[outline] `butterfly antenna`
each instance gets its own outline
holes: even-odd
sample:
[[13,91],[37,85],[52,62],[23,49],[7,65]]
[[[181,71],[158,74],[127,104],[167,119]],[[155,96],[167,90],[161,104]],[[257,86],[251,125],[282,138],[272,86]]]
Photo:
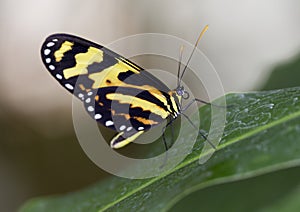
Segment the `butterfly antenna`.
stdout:
[[184,48],[183,44],[180,48],[179,59],[178,67],[177,78],[177,87],[179,87],[180,83],[180,72],[182,57]]
[[206,25],[201,32],[195,44],[193,49],[187,62],[182,72],[181,76],[179,80],[179,85],[183,77],[189,63],[194,53],[195,49],[196,49],[199,42],[203,36],[204,34],[208,29],[208,25]]

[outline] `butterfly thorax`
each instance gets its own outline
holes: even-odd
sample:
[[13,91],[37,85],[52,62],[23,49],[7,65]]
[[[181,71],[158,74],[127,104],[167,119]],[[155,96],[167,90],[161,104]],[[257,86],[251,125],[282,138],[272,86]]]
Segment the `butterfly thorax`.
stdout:
[[182,98],[182,96],[177,93],[175,88],[175,90],[171,90],[171,91],[167,93],[171,96],[170,97],[172,104],[172,108],[173,106],[174,110],[170,112],[170,115],[174,118],[176,118],[180,113],[181,107],[180,103]]

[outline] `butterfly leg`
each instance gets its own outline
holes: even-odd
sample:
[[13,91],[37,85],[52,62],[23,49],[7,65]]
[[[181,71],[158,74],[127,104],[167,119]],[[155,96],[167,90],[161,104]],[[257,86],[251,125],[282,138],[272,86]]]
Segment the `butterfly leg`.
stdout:
[[162,132],[162,137],[165,148],[165,157],[163,163],[160,167],[161,168],[163,168],[167,161],[168,155],[168,150],[169,148],[167,142],[166,143],[165,132],[167,127],[170,126],[172,131],[172,141],[174,141],[174,135],[173,126],[173,122],[175,119],[170,118],[170,121],[166,124],[167,125],[163,127]]
[[195,129],[197,129],[199,133],[210,145],[215,151],[216,149],[215,145],[207,138],[207,137],[200,129],[199,131],[195,125],[186,114],[182,113],[180,114],[183,115]]
[[[205,104],[210,105],[215,107],[224,108],[226,109],[232,107],[233,105],[226,106],[216,105],[209,102],[207,102],[203,100],[195,98],[196,99],[191,100],[183,109],[182,107],[181,113],[190,123],[195,129],[197,129],[195,125],[193,123],[189,118],[189,117],[182,112],[186,111],[193,103],[197,102],[200,102]],[[201,130],[199,130],[199,134],[216,150],[215,144],[214,146],[211,142],[205,135]]]
[[168,147],[165,137],[165,130],[163,130],[162,135],[163,142],[165,147],[165,155],[164,160],[161,166],[159,167],[162,168],[165,166],[165,165],[167,161],[168,155]]
[[[171,129],[171,137],[173,143],[174,141],[174,130],[173,123],[172,123],[169,125]],[[171,118],[170,117],[170,122],[173,122]]]
[[136,131],[132,133],[122,132],[118,133],[115,137],[114,136],[110,143],[111,147],[115,149],[120,148],[132,142],[138,137],[145,132],[143,131]]
[[183,107],[181,111],[183,112],[187,110],[192,104],[196,102],[200,102],[208,105],[215,106],[213,107],[225,108],[225,109],[230,107],[233,105],[226,106],[216,105],[209,102],[207,102],[203,100],[195,98],[196,99],[191,100],[184,108]]
[[167,152],[169,148],[168,149],[168,145],[165,138],[165,134],[166,128],[170,126],[171,128],[171,133],[172,141],[174,141],[174,134],[173,123],[175,119],[170,117],[170,121],[162,128],[162,136],[165,147],[166,152]]

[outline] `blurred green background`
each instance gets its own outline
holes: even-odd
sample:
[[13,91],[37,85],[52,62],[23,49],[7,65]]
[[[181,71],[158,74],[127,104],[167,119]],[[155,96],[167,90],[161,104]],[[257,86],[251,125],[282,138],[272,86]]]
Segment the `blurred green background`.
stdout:
[[[72,123],[72,98],[49,74],[42,64],[39,53],[40,46],[46,36],[56,32],[65,32],[76,34],[104,45],[125,36],[147,32],[164,33],[176,36],[193,43],[204,25],[209,24],[210,28],[199,47],[213,63],[222,81],[226,92],[257,90],[267,90],[300,85],[300,2],[296,0],[278,1],[280,0],[252,1],[197,1],[193,0],[183,1],[172,0],[164,1],[136,1],[130,0],[118,1],[114,0],[108,1],[49,0],[43,1],[34,0],[22,1],[13,1],[3,0],[0,4],[1,29],[0,114],[0,128],[1,132],[0,151],[0,211],[14,211],[26,200],[36,196],[71,192],[110,176],[90,161],[77,142]],[[263,184],[265,180],[258,180],[255,185]],[[290,176],[285,172],[285,182]],[[282,187],[288,186],[281,182]],[[274,182],[279,179],[274,176]],[[141,66],[148,66],[146,62]]]

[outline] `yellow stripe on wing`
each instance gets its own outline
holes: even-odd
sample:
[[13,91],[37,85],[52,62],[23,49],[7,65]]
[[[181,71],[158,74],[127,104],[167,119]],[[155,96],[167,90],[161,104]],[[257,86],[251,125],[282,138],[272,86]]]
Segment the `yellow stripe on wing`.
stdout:
[[122,104],[128,104],[132,105],[129,107],[134,108],[141,108],[145,111],[149,111],[152,113],[154,113],[160,116],[164,119],[169,115],[169,112],[157,105],[156,104],[146,100],[138,98],[134,96],[126,95],[118,93],[110,93],[106,95],[106,97],[107,99],[117,101]]
[[121,81],[118,77],[120,73],[125,73],[123,72],[131,71],[136,74],[140,74],[139,70],[135,69],[129,65],[125,63],[118,59],[118,63],[103,70],[96,73],[93,73],[88,76],[90,79],[94,81],[92,88],[95,89],[112,86],[123,87],[127,87],[134,88],[142,90],[146,90],[148,91],[154,96],[162,102],[170,109],[167,103],[167,101],[164,95],[157,88],[147,85],[141,85],[127,84],[125,80],[125,82]]
[[[125,63],[119,60],[116,64],[109,67],[103,70],[99,70],[99,72],[90,74],[89,77],[90,79],[94,81],[93,85],[92,86],[93,89],[96,89],[108,86],[119,86],[125,84],[125,83],[118,79],[118,75],[123,72],[127,72],[129,70],[137,74],[140,72]],[[109,81],[109,83],[106,82]]]
[[55,51],[54,55],[56,62],[60,62],[62,59],[64,55],[65,52],[66,54],[66,52],[71,50],[73,45],[75,44],[71,43],[73,42],[65,41],[57,51]]
[[124,133],[125,132],[121,132],[118,134],[112,139],[110,144],[112,148],[116,148],[115,149],[123,147],[128,144],[132,142],[138,138],[136,137],[138,137],[143,133],[145,132],[143,131],[138,131],[138,132],[134,134],[129,137],[125,138],[122,140],[118,141],[118,140]]
[[100,50],[100,49],[93,47],[89,47],[88,51],[85,53],[79,53],[75,55],[76,64],[74,67],[70,68],[68,68],[63,71],[65,79],[69,79],[69,78],[83,74],[87,74],[88,72],[88,66],[96,62],[97,63],[99,63],[103,61],[103,51]]

